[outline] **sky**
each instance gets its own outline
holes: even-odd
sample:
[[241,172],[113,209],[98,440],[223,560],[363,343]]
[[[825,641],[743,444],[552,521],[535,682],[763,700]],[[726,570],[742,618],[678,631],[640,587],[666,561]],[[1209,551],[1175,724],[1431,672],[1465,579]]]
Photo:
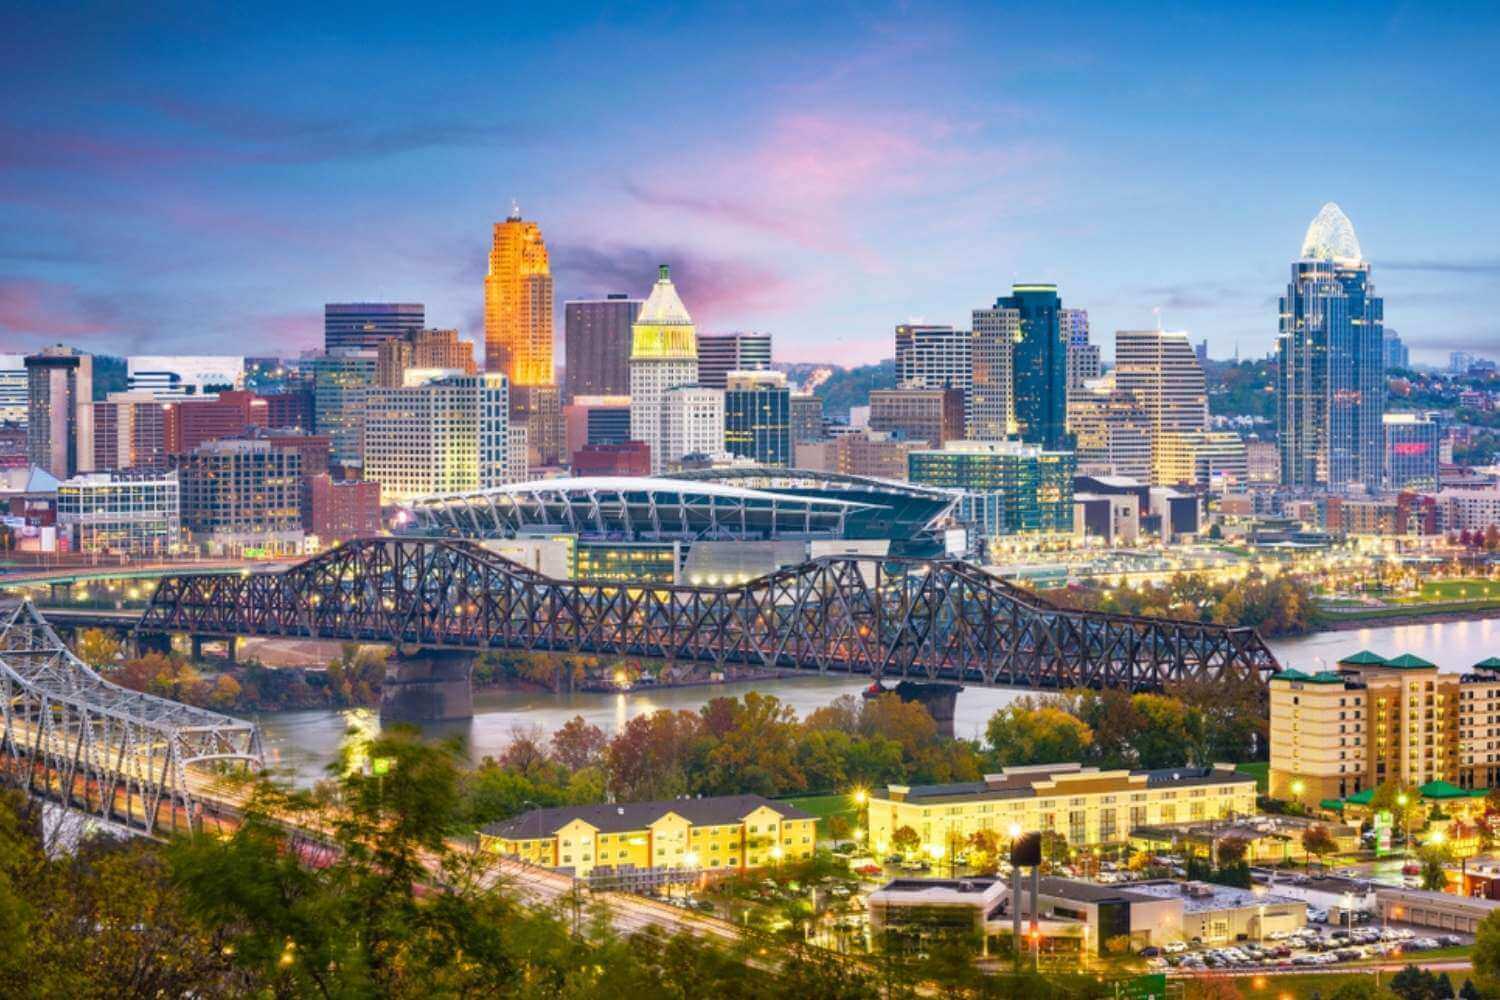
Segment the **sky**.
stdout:
[[1114,330],[1164,325],[1208,340],[1213,357],[1262,355],[1274,346],[1277,300],[1307,225],[1325,201],[1338,201],[1354,223],[1387,312],[1418,361],[1441,362],[1452,349],[1500,354],[1500,9],[1494,5],[1065,3],[539,4],[306,5],[34,4],[10,0],[0,17],[0,352],[62,341],[97,353],[295,354],[319,346],[325,301],[424,301],[429,322],[482,342],[482,287],[491,227],[516,202],[549,244],[559,309],[566,298],[648,291],[656,263],[668,263],[701,331],[770,330],[777,360],[864,363],[893,355],[893,326],[912,320],[962,325],[1016,282],[1056,282],[1065,305],[1088,308],[1095,341],[1110,355]]

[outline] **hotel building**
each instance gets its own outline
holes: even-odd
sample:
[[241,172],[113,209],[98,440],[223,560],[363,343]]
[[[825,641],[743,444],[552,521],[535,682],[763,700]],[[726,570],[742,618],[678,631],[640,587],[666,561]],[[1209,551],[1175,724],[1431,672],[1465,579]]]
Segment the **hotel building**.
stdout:
[[539,809],[483,827],[479,837],[481,850],[515,857],[532,864],[585,876],[601,868],[735,870],[741,871],[812,857],[816,844],[816,818],[805,811],[754,794],[630,803],[607,803]]
[[1256,786],[1254,777],[1236,772],[1232,765],[1152,770],[1102,770],[1073,763],[1007,768],[980,781],[915,787],[892,785],[871,794],[869,805],[869,838],[877,855],[890,851],[895,831],[908,826],[919,835],[923,852],[936,859],[955,851],[972,834],[988,830],[1006,841],[1020,832],[1053,831],[1063,835],[1072,848],[1125,843],[1135,828],[1153,824],[1243,816],[1255,813]]

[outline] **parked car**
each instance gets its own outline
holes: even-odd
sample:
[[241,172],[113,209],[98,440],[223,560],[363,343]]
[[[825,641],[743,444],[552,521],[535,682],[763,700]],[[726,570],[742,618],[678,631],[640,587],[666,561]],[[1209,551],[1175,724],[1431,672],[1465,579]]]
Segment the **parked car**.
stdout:
[[1161,956],[1162,950],[1155,946],[1148,946],[1141,949],[1138,953],[1142,958],[1155,958]]
[[1171,941],[1163,946],[1163,950],[1168,954],[1180,954],[1188,950],[1188,946],[1185,942],[1179,941]]

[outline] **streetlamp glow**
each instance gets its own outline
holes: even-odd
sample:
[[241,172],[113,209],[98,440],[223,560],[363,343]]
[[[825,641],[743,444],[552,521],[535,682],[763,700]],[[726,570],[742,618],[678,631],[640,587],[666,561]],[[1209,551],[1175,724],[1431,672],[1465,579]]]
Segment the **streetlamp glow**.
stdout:
[[866,802],[868,798],[868,792],[863,788],[856,788],[853,793],[854,800],[858,805],[863,806]]

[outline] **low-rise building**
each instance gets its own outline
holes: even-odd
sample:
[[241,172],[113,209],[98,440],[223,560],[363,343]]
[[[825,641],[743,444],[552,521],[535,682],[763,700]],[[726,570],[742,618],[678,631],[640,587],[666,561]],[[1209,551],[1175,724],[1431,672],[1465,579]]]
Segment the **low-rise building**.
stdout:
[[1132,883],[1129,892],[1165,901],[1177,901],[1181,904],[1180,937],[1187,940],[1199,940],[1208,944],[1243,940],[1263,940],[1272,933],[1297,931],[1306,925],[1307,904],[1300,900],[1270,892],[1224,886],[1201,882],[1160,882]]
[[304,527],[324,544],[379,534],[381,530],[381,488],[379,483],[367,480],[334,481],[327,472],[308,476],[306,480],[306,504],[304,512]]
[[1007,768],[980,781],[922,786],[891,785],[872,794],[869,806],[869,843],[882,855],[892,848],[895,831],[908,826],[919,836],[922,851],[936,859],[955,852],[974,833],[985,830],[1007,840],[1020,832],[1051,831],[1062,835],[1073,848],[1126,843],[1133,829],[1151,824],[1251,815],[1255,810],[1256,779],[1227,765],[1150,770],[1104,770],[1073,763]]
[[962,879],[896,879],[870,894],[866,901],[871,939],[882,950],[902,952],[924,950],[929,942],[938,939],[954,943],[972,943],[981,954],[988,954],[991,929],[999,926],[1006,903],[1006,883],[995,877],[974,877]]
[[178,473],[158,470],[140,473],[86,473],[57,484],[57,528],[69,550],[87,553],[121,553],[133,556],[164,556],[176,552],[180,543],[180,499]]
[[1256,816],[1241,819],[1153,824],[1137,827],[1131,833],[1131,846],[1140,851],[1180,853],[1200,856],[1219,864],[1221,848],[1228,842],[1242,848],[1244,859],[1251,864],[1275,864],[1304,861],[1308,856],[1301,837],[1310,826],[1321,826],[1332,835],[1338,852],[1351,852],[1359,848],[1359,829],[1352,825],[1304,817],[1282,816]]
[[741,871],[811,857],[816,844],[816,818],[803,810],[755,795],[743,795],[627,803],[608,803],[537,809],[481,829],[480,849],[517,858],[529,863],[586,876],[601,868],[718,870]]

